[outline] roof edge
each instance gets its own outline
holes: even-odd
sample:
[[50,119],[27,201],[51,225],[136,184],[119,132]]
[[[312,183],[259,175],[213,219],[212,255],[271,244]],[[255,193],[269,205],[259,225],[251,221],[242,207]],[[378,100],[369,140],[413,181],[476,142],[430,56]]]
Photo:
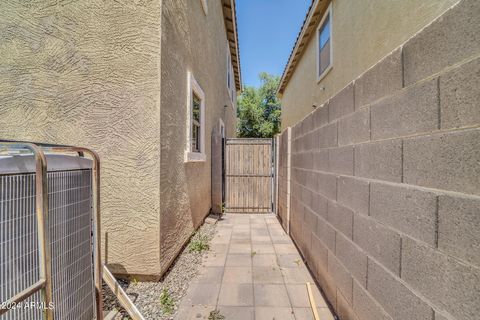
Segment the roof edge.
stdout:
[[[240,58],[240,53],[239,46],[237,25],[236,10],[236,4],[235,0],[222,0],[222,4],[225,27],[228,44],[230,51],[232,64],[234,71],[234,75],[237,93],[242,91],[241,73]],[[229,24],[233,27],[231,29]]]
[[[277,95],[283,94],[285,88],[296,66],[297,62],[300,58],[306,46],[306,42],[310,39],[311,35],[312,35],[310,31],[315,28],[320,16],[319,12],[321,0],[313,0],[308,10],[302,26],[289,57],[281,78],[280,83],[277,89]],[[330,0],[325,3],[330,3]]]

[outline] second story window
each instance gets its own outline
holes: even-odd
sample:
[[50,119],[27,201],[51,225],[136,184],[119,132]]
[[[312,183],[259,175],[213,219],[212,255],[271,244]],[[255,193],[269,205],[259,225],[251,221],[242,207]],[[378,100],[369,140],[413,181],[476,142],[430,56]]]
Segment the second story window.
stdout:
[[232,81],[231,81],[232,76],[231,71],[231,57],[230,52],[227,47],[227,82],[227,86],[230,91],[231,89]]
[[189,71],[188,76],[188,88],[187,107],[188,111],[187,116],[187,138],[185,152],[185,162],[206,161],[205,146],[205,94],[200,86],[191,73]]
[[331,4],[327,10],[321,21],[317,30],[317,80],[320,81],[326,74],[332,66],[332,58],[331,29],[332,21],[331,8]]
[[228,89],[231,100],[235,108],[236,89],[235,84],[233,67],[232,62],[230,49],[228,45],[227,46],[227,66],[226,64],[227,72],[227,89]]

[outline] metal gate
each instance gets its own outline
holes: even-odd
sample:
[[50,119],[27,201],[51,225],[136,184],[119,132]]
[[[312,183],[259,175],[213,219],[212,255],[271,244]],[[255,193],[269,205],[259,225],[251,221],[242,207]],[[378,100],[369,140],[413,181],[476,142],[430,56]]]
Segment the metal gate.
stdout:
[[238,138],[226,139],[225,150],[225,211],[232,213],[267,213],[272,212],[273,178],[273,150],[272,139]]

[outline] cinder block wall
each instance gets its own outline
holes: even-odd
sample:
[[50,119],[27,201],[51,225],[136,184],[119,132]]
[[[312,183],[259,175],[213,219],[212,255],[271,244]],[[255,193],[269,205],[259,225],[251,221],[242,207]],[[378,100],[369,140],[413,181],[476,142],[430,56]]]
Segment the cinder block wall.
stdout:
[[399,319],[404,320],[479,319],[480,311],[480,1],[466,0],[461,2],[366,72],[295,126],[292,130],[291,234],[340,319]]

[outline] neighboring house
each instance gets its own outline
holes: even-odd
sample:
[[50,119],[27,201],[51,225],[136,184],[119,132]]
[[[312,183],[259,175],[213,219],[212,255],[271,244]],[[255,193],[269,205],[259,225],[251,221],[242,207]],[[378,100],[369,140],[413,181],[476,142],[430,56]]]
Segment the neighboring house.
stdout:
[[283,94],[282,124],[289,127],[279,137],[278,214],[340,320],[405,319],[478,320],[480,310],[480,0],[444,1],[366,1],[322,0],[313,3],[279,89]]
[[370,0],[359,1],[339,0],[313,0],[282,77],[278,92],[282,99],[282,130],[296,123],[335,94],[393,50],[435,19],[459,0],[410,0],[392,1]]
[[192,233],[202,222],[212,207],[221,208],[221,199],[212,204],[211,186],[213,177],[221,177],[221,163],[212,163],[211,141],[223,134],[230,137],[235,134],[236,116],[236,97],[241,88],[239,53],[236,30],[235,0],[154,0],[150,1],[110,1],[38,2],[30,3],[7,1],[0,3],[0,138],[84,146],[96,150],[101,156],[102,233],[104,258],[115,273],[157,278],[166,271]]

